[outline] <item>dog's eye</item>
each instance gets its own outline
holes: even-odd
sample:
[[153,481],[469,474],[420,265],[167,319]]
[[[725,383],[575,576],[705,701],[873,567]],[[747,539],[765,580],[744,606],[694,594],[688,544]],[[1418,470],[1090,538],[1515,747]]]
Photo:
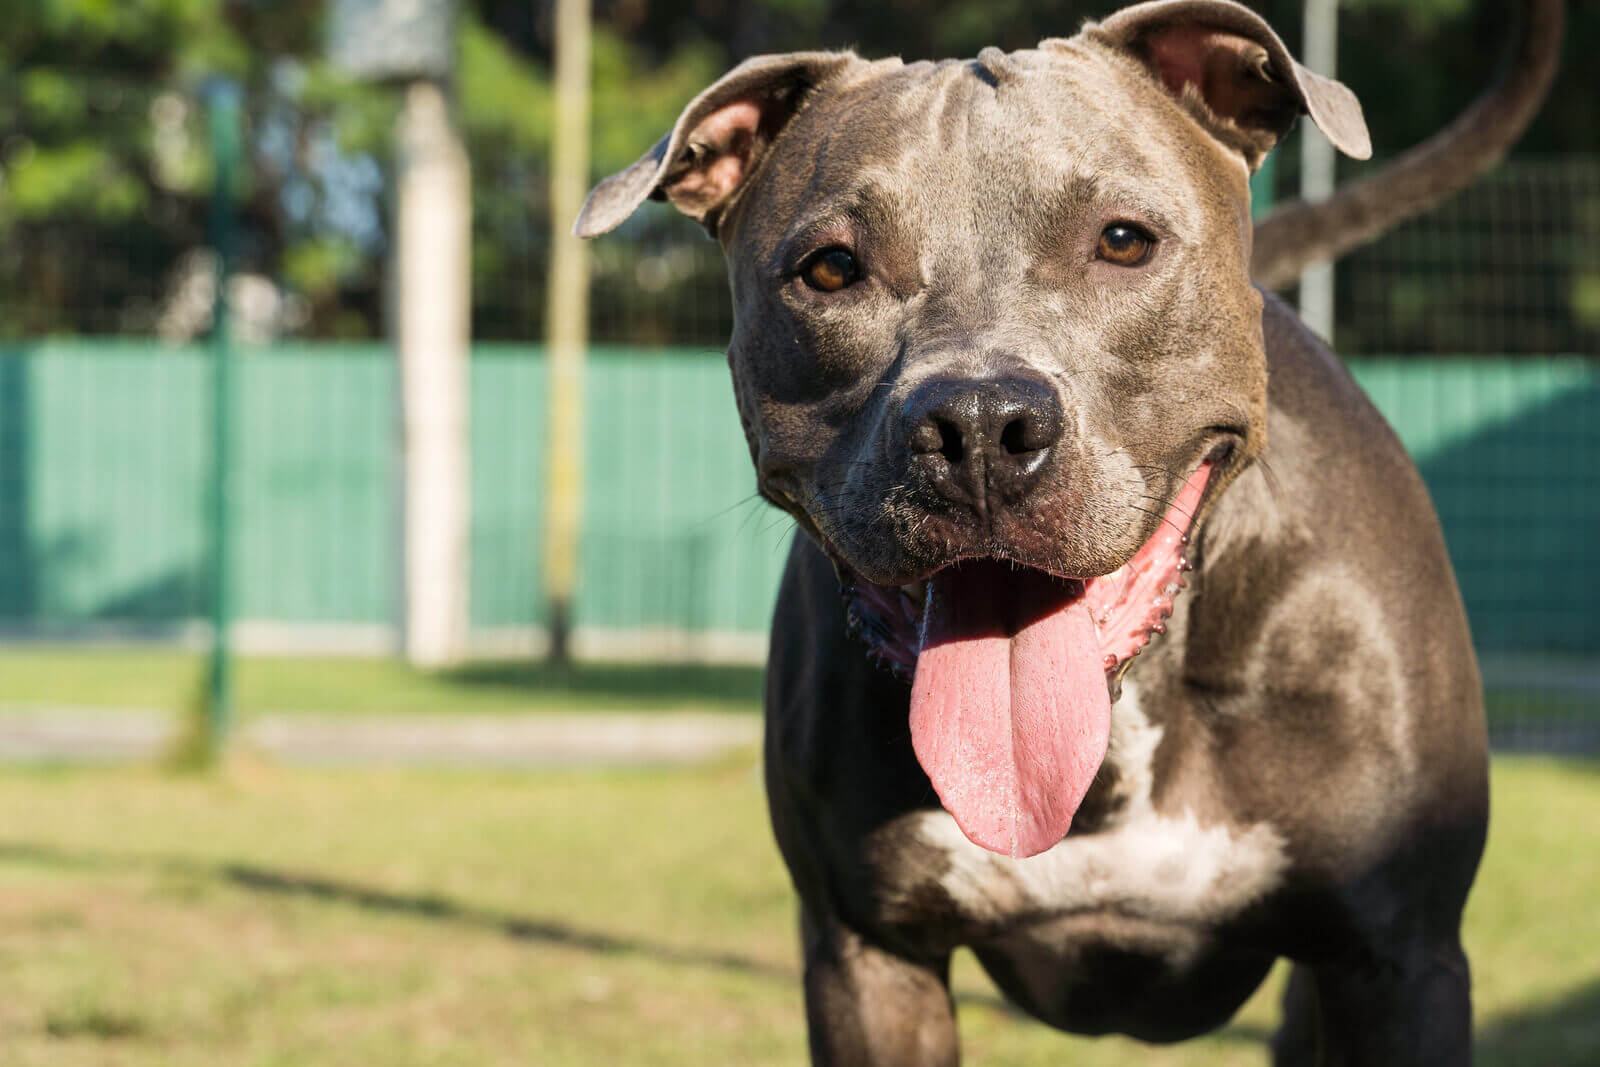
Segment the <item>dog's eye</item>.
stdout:
[[826,292],[836,292],[854,283],[860,276],[859,267],[854,256],[846,249],[835,247],[821,251],[810,258],[802,268],[801,275],[807,285],[816,290]]
[[1098,258],[1120,266],[1131,267],[1143,263],[1149,256],[1155,245],[1155,239],[1141,228],[1128,223],[1119,222],[1106,226],[1099,236],[1096,253]]

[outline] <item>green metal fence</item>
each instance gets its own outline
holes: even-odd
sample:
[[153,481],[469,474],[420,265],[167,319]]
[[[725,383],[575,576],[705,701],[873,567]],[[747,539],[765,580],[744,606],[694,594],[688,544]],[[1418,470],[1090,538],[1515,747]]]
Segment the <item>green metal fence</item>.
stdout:
[[1594,550],[1600,522],[1600,364],[1582,360],[1519,360],[1354,361],[1352,369],[1417,460],[1438,509],[1480,649],[1492,651],[1593,652],[1600,650],[1600,618],[1593,601],[1600,588],[1600,562]]
[[[160,628],[203,616],[207,604],[204,513],[209,379],[204,351],[131,342],[68,340],[0,348],[0,619],[11,631],[66,634],[110,626]],[[633,635],[652,630],[757,634],[764,629],[787,530],[752,498],[753,478],[721,356],[700,351],[595,351],[588,380],[589,472],[580,625]],[[391,353],[379,345],[288,344],[240,351],[237,368],[233,599],[240,620],[315,627],[319,644],[329,639],[326,624],[343,624],[358,642],[362,626],[388,626],[398,605],[396,373]],[[537,625],[544,366],[536,348],[490,345],[475,349],[471,379],[473,476],[472,621],[480,631]]]
[[[204,615],[208,601],[205,537],[208,384],[204,352],[140,342],[65,340],[0,348],[0,624],[12,631],[70,634],[99,626],[170,627]],[[706,634],[758,655],[786,543],[789,525],[752,497],[753,478],[721,354],[704,350],[598,348],[588,381],[588,479],[578,625],[623,643],[676,634],[678,655],[706,649]],[[1600,570],[1592,544],[1600,512],[1600,367],[1576,358],[1473,360],[1362,359],[1351,366],[1417,459],[1439,508],[1480,648],[1488,652],[1600,653],[1600,617],[1591,608]],[[379,345],[283,344],[240,351],[237,372],[234,599],[239,619],[307,633],[322,647],[339,627],[357,637],[386,633],[397,609],[396,377],[391,353]],[[475,349],[472,366],[473,536],[472,620],[481,638],[515,634],[541,624],[538,585],[544,363],[534,347],[487,345]]]

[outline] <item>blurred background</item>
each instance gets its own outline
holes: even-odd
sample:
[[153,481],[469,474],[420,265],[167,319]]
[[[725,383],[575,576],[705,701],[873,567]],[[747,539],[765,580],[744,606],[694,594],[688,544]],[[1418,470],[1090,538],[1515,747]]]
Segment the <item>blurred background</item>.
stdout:
[[[21,993],[0,1007],[0,1047],[18,1063],[794,1062],[802,1041],[786,879],[767,839],[753,760],[765,632],[792,525],[758,501],[722,355],[731,313],[720,254],[695,225],[654,204],[581,255],[552,235],[572,221],[572,189],[626,166],[665,133],[688,98],[745,55],[823,46],[934,59],[1066,34],[1114,4],[1028,0],[595,0],[561,20],[548,0],[17,0],[0,25],[0,894],[0,979]],[[1487,873],[1479,935],[1498,966],[1480,984],[1488,1062],[1600,1063],[1600,973],[1556,917],[1593,909],[1600,799],[1588,757],[1600,750],[1600,561],[1600,126],[1599,9],[1570,10],[1565,65],[1539,118],[1508,159],[1458,197],[1339,262],[1320,326],[1415,456],[1437,504],[1478,643],[1497,751],[1546,754],[1497,762],[1507,821],[1542,827]],[[1444,125],[1492,80],[1515,19],[1499,1],[1353,0],[1338,6],[1338,74],[1364,101],[1378,160],[1338,165],[1354,178]],[[1020,1064],[1068,1047],[1008,1013],[969,966],[959,979],[969,1051]],[[1175,1063],[1250,1062],[1274,1010],[1267,997],[1229,1035]],[[1258,210],[1300,195],[1299,132],[1253,183]],[[1252,2],[1297,51],[1305,36],[1304,0]],[[1124,1062],[1125,1044],[1072,1045],[1082,1062]]]

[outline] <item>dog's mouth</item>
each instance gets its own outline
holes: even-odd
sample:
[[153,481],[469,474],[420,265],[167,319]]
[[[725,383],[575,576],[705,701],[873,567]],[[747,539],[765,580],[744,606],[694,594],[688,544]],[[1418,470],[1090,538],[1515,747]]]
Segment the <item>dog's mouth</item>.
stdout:
[[1185,554],[1193,518],[1204,496],[1215,463],[1210,458],[1196,468],[1166,512],[1156,533],[1121,567],[1107,575],[1085,579],[1065,577],[999,558],[960,559],[907,586],[883,586],[861,580],[836,556],[852,628],[881,663],[912,681],[910,724],[915,753],[944,804],[972,842],[1012,856],[1031,856],[1052,847],[1064,836],[1105,755],[1109,736],[1111,689],[1127,662],[1163,631],[1190,564]]

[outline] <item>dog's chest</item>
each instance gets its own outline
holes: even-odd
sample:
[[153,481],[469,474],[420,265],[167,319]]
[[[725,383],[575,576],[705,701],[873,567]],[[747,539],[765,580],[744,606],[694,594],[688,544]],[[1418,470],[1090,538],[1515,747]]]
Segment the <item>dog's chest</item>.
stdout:
[[972,845],[945,811],[925,810],[905,815],[880,830],[871,850],[878,918],[899,929],[931,924],[969,936],[1022,922],[1096,916],[1190,929],[1207,928],[1238,914],[1280,885],[1288,862],[1283,836],[1268,822],[1239,825],[1205,821],[1192,810],[1158,810],[1152,799],[1155,755],[1163,734],[1140,707],[1138,690],[1130,683],[1114,710],[1108,761],[1116,772],[1110,813],[1093,832],[1072,834],[1042,855],[1018,860]]

